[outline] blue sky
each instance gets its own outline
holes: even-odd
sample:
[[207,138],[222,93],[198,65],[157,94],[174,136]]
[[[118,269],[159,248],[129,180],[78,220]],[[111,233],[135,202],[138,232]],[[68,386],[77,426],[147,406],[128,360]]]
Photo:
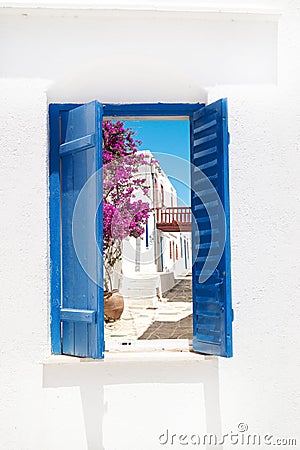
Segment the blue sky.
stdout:
[[[124,123],[126,128],[131,127],[136,133],[135,138],[142,141],[142,145],[138,148],[141,150],[149,150],[153,153],[157,152],[161,153],[165,153],[177,156],[188,161],[190,160],[189,124],[189,120],[148,120],[134,121],[126,120]],[[190,205],[190,189],[182,183],[169,177],[177,192],[179,199],[178,204],[181,205],[183,204]],[[165,162],[161,162],[162,169],[167,172],[167,167],[164,167]]]

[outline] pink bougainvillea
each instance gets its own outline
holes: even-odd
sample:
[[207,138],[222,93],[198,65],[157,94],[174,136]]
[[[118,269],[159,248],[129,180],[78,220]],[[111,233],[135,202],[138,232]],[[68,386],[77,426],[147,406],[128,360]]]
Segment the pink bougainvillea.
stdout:
[[103,125],[103,204],[104,226],[104,239],[105,261],[106,266],[113,267],[117,261],[121,259],[121,243],[124,238],[129,237],[140,237],[144,232],[144,227],[149,216],[150,210],[150,206],[148,201],[144,201],[139,198],[147,196],[149,189],[146,178],[142,176],[144,167],[155,163],[155,160],[149,158],[143,154],[138,152],[138,146],[142,143],[133,137],[135,133],[130,129],[125,129],[123,122],[119,121],[115,122],[109,121],[105,121]]
[[119,157],[127,156],[128,154],[132,152],[136,153],[139,145],[141,144],[141,141],[133,139],[135,132],[131,129],[124,129],[124,123],[120,121],[115,122],[109,121],[105,121],[103,124],[103,164],[106,164],[114,160]]

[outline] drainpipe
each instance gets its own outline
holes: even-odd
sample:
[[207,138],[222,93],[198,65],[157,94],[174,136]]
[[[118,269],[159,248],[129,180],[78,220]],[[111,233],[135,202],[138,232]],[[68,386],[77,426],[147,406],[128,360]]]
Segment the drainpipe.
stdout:
[[158,251],[158,244],[157,240],[158,236],[156,225],[156,202],[155,185],[154,181],[155,177],[154,167],[152,165],[151,167],[151,172],[152,186],[153,206],[154,211],[153,215],[154,219],[154,228],[153,232],[154,242],[154,257],[155,263],[157,267],[157,271],[159,271],[158,256],[159,252]]

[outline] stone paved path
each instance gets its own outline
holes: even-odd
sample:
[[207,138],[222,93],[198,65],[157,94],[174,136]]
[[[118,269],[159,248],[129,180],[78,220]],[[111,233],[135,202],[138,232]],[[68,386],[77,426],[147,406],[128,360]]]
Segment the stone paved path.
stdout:
[[164,292],[164,297],[168,297],[168,301],[174,302],[178,302],[182,301],[187,302],[191,302],[192,300],[192,284],[191,277],[185,277],[187,278],[180,279],[176,285],[169,291],[165,293]]
[[[192,339],[192,314],[188,315],[188,316],[177,321],[171,321],[167,322],[157,321],[153,322],[145,332],[139,339]],[[181,280],[169,291],[163,294],[168,298],[168,303],[173,302],[189,302],[191,305],[192,299],[192,283],[190,278]]]
[[154,309],[137,305],[125,308],[120,320],[112,323],[105,323],[105,340],[118,342],[122,341],[131,340],[144,339],[148,340],[153,339],[192,339],[192,306],[191,281],[189,276],[179,280],[177,284],[169,291],[164,293],[164,302],[158,302],[158,308]]
[[140,338],[139,336],[139,340],[144,339],[148,340],[153,339],[192,339],[192,313],[190,315],[176,322],[163,322],[157,321],[153,322],[150,326]]

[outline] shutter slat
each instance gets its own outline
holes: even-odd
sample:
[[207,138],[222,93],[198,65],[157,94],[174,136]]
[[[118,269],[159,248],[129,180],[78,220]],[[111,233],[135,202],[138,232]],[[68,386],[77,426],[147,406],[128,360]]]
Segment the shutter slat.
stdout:
[[221,309],[221,303],[217,302],[216,302],[214,297],[207,297],[200,302],[197,302],[196,309],[196,313],[198,316],[202,314],[211,312],[212,313],[220,313]]
[[218,248],[220,247],[219,242],[211,242],[207,243],[200,243],[202,244],[195,247],[195,249],[200,251],[212,248],[212,249],[214,248]]
[[[210,218],[208,215],[200,218],[198,218],[196,219],[196,223],[199,225],[199,224],[208,222],[209,224],[212,220],[213,223],[217,223],[216,222],[219,218],[219,216],[217,215],[212,215]],[[202,226],[201,227],[202,229]]]
[[208,175],[205,175],[205,179],[202,175],[201,178],[197,177],[197,173],[195,176],[194,186],[195,185],[197,185],[197,188],[200,189],[201,184],[207,185],[207,178],[215,187],[215,185],[218,180],[218,174],[216,173],[217,174],[206,176]]
[[197,330],[198,335],[199,339],[200,340],[207,343],[218,344],[220,345],[221,344],[221,340],[220,333],[213,330],[205,330],[201,328],[198,327]]
[[203,236],[208,236],[208,235],[210,236],[213,232],[217,234],[220,230],[217,228],[213,229],[200,229],[200,231],[198,231],[198,235]]
[[211,147],[205,150],[200,151],[195,153],[194,158],[195,162],[198,158],[202,158],[209,155],[215,154],[217,150],[217,147],[215,146],[213,147]]
[[[219,208],[220,205],[218,200],[213,200],[215,201],[206,202],[206,205],[200,204],[201,205],[195,204],[195,211],[200,210],[205,210],[205,212],[207,208],[215,208],[213,207]],[[194,203],[196,203],[198,201],[197,197],[195,201],[194,199]],[[198,218],[203,218],[201,217],[200,217]],[[197,217],[196,218],[197,220]]]
[[217,166],[218,161],[216,160],[218,159],[215,159],[211,161],[203,164],[200,164],[199,167],[200,170],[203,170]]
[[194,135],[201,132],[206,130],[217,124],[217,121],[215,120],[213,120],[207,123],[204,123],[204,125],[198,126],[198,127],[194,129]]
[[218,255],[216,256],[201,256],[196,258],[196,263],[202,263],[200,262],[210,261],[212,262],[217,261],[219,260]]

